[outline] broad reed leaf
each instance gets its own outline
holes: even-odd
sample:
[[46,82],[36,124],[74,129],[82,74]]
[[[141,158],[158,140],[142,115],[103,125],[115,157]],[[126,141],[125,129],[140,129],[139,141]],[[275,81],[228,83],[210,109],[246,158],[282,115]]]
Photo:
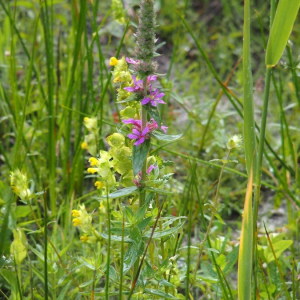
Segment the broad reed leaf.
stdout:
[[252,201],[252,188],[253,176],[251,171],[248,183],[247,188],[245,199],[243,219],[242,225],[242,229],[240,243],[238,265],[238,299],[243,300],[251,300],[251,282],[252,266],[253,232],[253,224]]
[[267,66],[275,66],[278,62],[284,50],[293,27],[299,8],[300,4],[300,0],[280,0],[277,8],[273,24],[271,30],[268,43],[266,53],[266,58],[265,62]]

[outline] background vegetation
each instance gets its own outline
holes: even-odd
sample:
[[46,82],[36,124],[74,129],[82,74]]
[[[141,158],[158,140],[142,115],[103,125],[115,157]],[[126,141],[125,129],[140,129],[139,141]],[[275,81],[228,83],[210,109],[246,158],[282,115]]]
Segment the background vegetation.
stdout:
[[[131,56],[134,52],[138,5],[139,1],[124,0],[126,16],[108,1],[38,1],[0,1],[0,227],[0,299],[84,299],[103,299],[107,250],[106,241],[94,245],[81,243],[78,231],[71,223],[71,210],[83,203],[99,222],[99,229],[107,227],[105,209],[100,209],[93,181],[86,171],[89,155],[81,147],[86,129],[83,124],[83,118],[97,116],[99,123],[99,150],[107,149],[106,137],[120,127],[120,105],[116,105],[116,87],[111,80],[109,60],[113,56]],[[165,160],[173,160],[175,165],[165,167],[165,173],[175,172],[167,187],[172,194],[166,197],[162,216],[187,216],[188,220],[180,230],[180,236],[169,237],[177,241],[174,256],[178,278],[176,297],[187,299],[237,299],[237,260],[244,200],[248,181],[244,149],[233,151],[222,175],[217,196],[216,189],[223,161],[213,161],[227,158],[227,139],[236,134],[243,134],[243,118],[239,113],[243,106],[242,55],[244,1],[207,0],[201,1],[157,0],[157,52],[163,54],[156,59],[159,64],[158,73],[167,74],[159,79],[168,105],[160,108],[163,124],[169,127],[169,134],[184,133],[179,141],[168,143],[156,141],[151,153],[158,154]],[[300,182],[299,173],[300,153],[299,116],[300,98],[298,57],[300,27],[297,19],[292,34],[280,63],[275,69],[271,84],[260,202],[258,214],[258,243],[259,263],[257,267],[257,299],[287,299],[286,288],[292,300],[299,297],[299,224]],[[264,54],[269,32],[270,5],[267,1],[251,1],[251,49],[256,123],[260,124],[265,72]],[[12,193],[10,185],[10,173],[18,168],[24,171],[30,180],[30,189],[35,196],[30,206]],[[227,86],[234,102],[228,100],[192,37],[191,32],[202,48],[223,84]],[[11,242],[17,240],[20,256],[20,262],[12,255]],[[112,256],[120,252],[120,244],[112,242]],[[164,299],[166,295],[154,293],[144,299]],[[214,256],[222,274],[221,284],[212,256]],[[119,203],[112,201],[112,211],[119,211]],[[187,30],[177,12],[184,17],[191,31]],[[226,286],[227,296],[222,292],[222,284]],[[111,281],[120,281],[117,273]],[[209,223],[209,245],[206,235]],[[113,300],[115,288],[110,290]],[[265,226],[270,236],[268,242]],[[45,248],[48,258],[45,262]],[[45,288],[47,281],[49,294]],[[160,274],[166,274],[162,268]]]

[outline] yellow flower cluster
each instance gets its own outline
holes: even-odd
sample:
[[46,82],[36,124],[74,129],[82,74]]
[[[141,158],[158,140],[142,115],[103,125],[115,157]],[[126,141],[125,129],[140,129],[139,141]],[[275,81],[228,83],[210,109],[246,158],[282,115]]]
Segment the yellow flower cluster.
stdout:
[[28,182],[26,174],[24,174],[18,169],[13,172],[11,172],[11,185],[12,191],[16,194],[23,200],[27,200],[31,198],[31,192],[29,188],[28,187]]
[[80,229],[84,234],[80,239],[83,242],[91,243],[95,243],[97,242],[97,238],[95,236],[95,230],[92,225],[92,216],[89,214],[87,212],[84,204],[83,204],[79,206],[79,210],[72,210],[72,214],[73,218],[72,222],[75,227],[79,227]]
[[81,148],[89,151],[91,153],[89,154],[95,155],[97,151],[97,143],[96,145],[97,140],[98,130],[97,123],[97,119],[95,118],[91,118],[85,117],[84,120],[84,125],[87,129],[89,133],[86,135],[85,136],[84,141],[81,145]]

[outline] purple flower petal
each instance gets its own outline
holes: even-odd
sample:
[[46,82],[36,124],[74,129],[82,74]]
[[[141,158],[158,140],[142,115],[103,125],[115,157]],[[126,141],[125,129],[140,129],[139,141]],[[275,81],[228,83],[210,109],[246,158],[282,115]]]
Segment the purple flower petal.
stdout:
[[136,129],[134,128],[132,131],[132,133],[138,136],[140,136],[140,132]]
[[145,138],[142,138],[138,140],[133,144],[137,146],[141,144],[145,141]]
[[161,126],[161,129],[166,135],[168,127],[164,126]]
[[151,100],[151,105],[155,107],[157,106],[156,103],[156,101],[155,100]]
[[135,88],[133,87],[127,87],[123,88],[123,89],[129,92],[134,92],[135,90]]
[[142,106],[143,105],[144,105],[148,103],[151,99],[149,97],[147,97],[145,98],[141,101]]
[[135,65],[139,63],[139,61],[137,60],[135,60],[131,58],[126,57],[126,59],[127,63],[131,64],[135,64]]
[[142,136],[144,136],[149,132],[149,128],[147,127],[145,127],[142,132]]
[[166,104],[163,100],[159,99],[155,99],[156,103]]
[[165,96],[165,94],[163,93],[159,93],[158,96],[157,94],[155,98],[161,98]]
[[132,118],[130,118],[126,120],[123,120],[121,121],[125,124],[135,124],[136,120]]
[[151,165],[150,166],[147,171],[146,171],[149,176],[152,170],[157,168],[157,166]]
[[140,136],[138,136],[134,134],[128,134],[127,137],[131,139],[136,139]]
[[152,81],[156,81],[157,80],[157,76],[155,75],[150,75],[152,76],[148,76],[147,80],[148,82]]

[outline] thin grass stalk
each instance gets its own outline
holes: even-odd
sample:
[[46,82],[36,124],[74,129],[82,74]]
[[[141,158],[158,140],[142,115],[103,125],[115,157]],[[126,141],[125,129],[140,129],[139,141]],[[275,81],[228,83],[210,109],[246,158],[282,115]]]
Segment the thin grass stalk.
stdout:
[[[188,220],[188,244],[187,259],[186,278],[186,288],[185,286],[186,294],[186,300],[189,300],[190,282],[190,275],[191,255],[191,242],[192,222],[192,201],[193,197],[192,192],[192,187],[188,196],[188,202],[189,206],[188,209],[189,213]],[[192,173],[191,183],[192,185],[193,177],[194,177]]]
[[48,300],[48,258],[47,253],[48,255],[47,247],[48,243],[46,242],[48,241],[47,226],[48,221],[47,218],[47,209],[48,211],[47,204],[46,193],[44,189],[43,199],[44,201],[44,290],[45,288],[44,293],[45,300]]
[[44,35],[46,51],[47,80],[48,90],[48,102],[47,100],[49,117],[48,126],[49,133],[48,136],[48,158],[49,178],[50,204],[51,210],[55,215],[56,209],[56,194],[55,190],[56,172],[56,167],[55,130],[55,120],[54,97],[54,76],[53,72],[54,68],[53,57],[53,37],[51,33],[51,27],[53,26],[49,20],[48,0],[44,0],[46,1],[41,2],[42,8],[41,12],[44,30]]
[[[107,210],[108,224],[107,222],[108,230],[108,236],[107,253],[106,272],[105,291],[105,299],[108,300],[109,298],[108,289],[109,291],[109,273],[110,261],[111,235],[111,229],[110,212],[110,208],[108,194],[106,199],[107,201]],[[108,185],[106,182],[106,186],[108,192]]]
[[[124,209],[122,209],[123,220],[122,223],[122,233],[121,250],[120,267],[120,272],[119,289],[119,300],[120,300],[124,297],[122,295],[123,283],[123,272],[124,254],[124,236],[125,222],[125,218]],[[120,207],[121,209],[121,204]]]

